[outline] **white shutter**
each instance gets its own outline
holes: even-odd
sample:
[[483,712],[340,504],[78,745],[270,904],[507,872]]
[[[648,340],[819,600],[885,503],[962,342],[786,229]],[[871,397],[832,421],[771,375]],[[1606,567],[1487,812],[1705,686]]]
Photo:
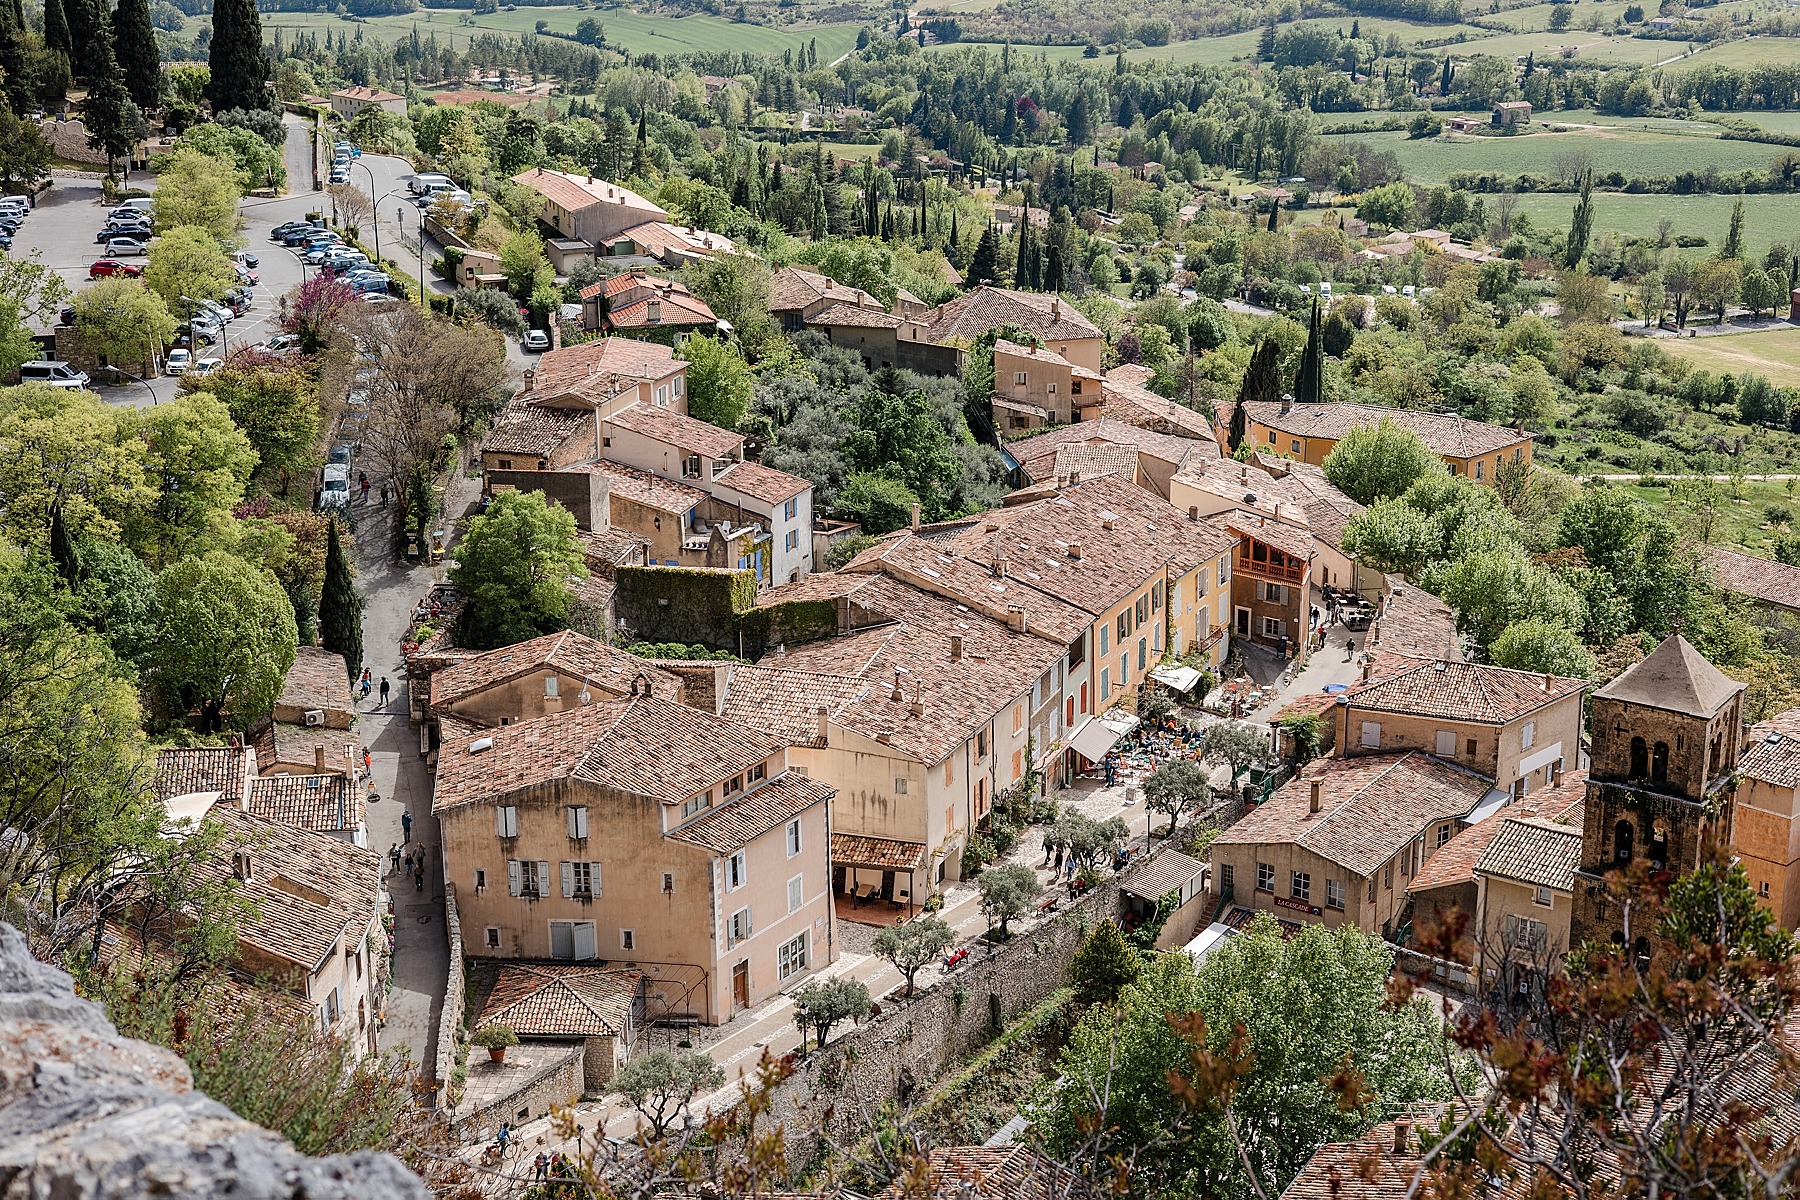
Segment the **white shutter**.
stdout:
[[594,922],[576,922],[573,927],[573,957],[577,960],[591,960],[597,958],[597,947],[596,928]]
[[804,903],[803,895],[804,891],[803,876],[797,876],[789,879],[787,889],[788,912],[792,913],[798,910]]
[[538,894],[542,896],[547,894],[548,888],[549,873],[548,869],[551,864],[546,860],[539,860],[537,864],[537,882]]
[[504,805],[496,807],[496,827],[497,835],[502,838],[512,838],[518,836],[518,811],[516,806]]
[[585,839],[588,835],[588,808],[584,806],[572,806],[566,809],[568,830],[568,836],[573,839]]
[[1361,745],[1366,748],[1380,748],[1381,726],[1376,722],[1361,722]]
[[508,860],[507,869],[509,896],[518,897],[522,891],[522,864],[520,860]]
[[574,894],[575,879],[574,874],[574,863],[569,861],[560,862],[562,897],[571,898]]
[[1452,730],[1437,730],[1436,735],[1436,753],[1439,758],[1454,758],[1456,754],[1457,733]]
[[602,874],[601,863],[592,861],[589,865],[590,875],[590,883],[592,895],[596,899],[600,897],[602,888]]

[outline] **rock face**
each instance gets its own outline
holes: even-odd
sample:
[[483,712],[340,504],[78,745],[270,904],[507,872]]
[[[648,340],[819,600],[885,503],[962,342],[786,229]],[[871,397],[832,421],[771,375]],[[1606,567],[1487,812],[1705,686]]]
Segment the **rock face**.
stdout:
[[0,1200],[133,1200],[147,1196],[249,1200],[429,1200],[430,1190],[390,1155],[370,1152],[308,1159],[275,1134],[242,1119],[194,1089],[186,1063],[166,1049],[119,1036],[98,1006],[77,996],[68,975],[34,960],[19,932],[0,923]]

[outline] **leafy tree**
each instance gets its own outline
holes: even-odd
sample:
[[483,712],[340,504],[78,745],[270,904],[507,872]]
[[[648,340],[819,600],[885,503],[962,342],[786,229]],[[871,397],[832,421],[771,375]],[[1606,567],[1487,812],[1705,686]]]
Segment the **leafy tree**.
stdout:
[[1597,669],[1594,657],[1575,632],[1566,627],[1538,617],[1527,617],[1507,625],[1489,647],[1489,657],[1496,665],[1524,671],[1543,672],[1571,678],[1594,678]]
[[1416,198],[1410,185],[1396,182],[1369,189],[1364,192],[1358,203],[1356,215],[1365,221],[1391,229],[1400,229],[1411,224]]
[[1559,314],[1565,324],[1576,321],[1610,322],[1615,314],[1615,306],[1610,293],[1608,280],[1605,276],[1570,270],[1559,279],[1557,295]]
[[1237,779],[1246,772],[1251,764],[1265,757],[1269,752],[1269,741],[1262,731],[1243,721],[1221,721],[1207,727],[1202,736],[1200,750],[1203,761],[1228,764],[1231,769],[1232,785],[1236,787]]
[[[358,293],[341,279],[319,272],[281,298],[281,323],[284,331],[299,336],[302,349],[306,354],[313,354],[333,343],[342,334],[344,319],[359,301]],[[474,292],[465,303],[470,303],[490,294],[488,288]],[[507,303],[502,295],[499,300],[518,321],[516,307]]]
[[116,57],[126,89],[137,106],[146,113],[160,108],[162,80],[158,47],[147,0],[120,0],[111,17]]
[[474,648],[490,649],[519,642],[563,627],[569,611],[569,579],[585,577],[586,570],[572,515],[565,508],[549,505],[540,492],[512,492],[499,494],[485,512],[470,519],[458,550],[458,562],[450,577],[467,600],[462,617],[464,643]]
[[853,469],[860,472],[874,471],[899,480],[920,499],[925,519],[935,521],[951,515],[950,484],[961,475],[951,440],[923,388],[915,388],[896,395],[883,390],[879,385],[861,395],[856,410],[857,430],[845,441],[844,452]]
[[867,534],[878,535],[906,527],[910,522],[913,507],[920,503],[919,497],[897,479],[879,473],[865,472],[851,476],[837,496],[832,510],[841,518],[859,522]]
[[867,1014],[871,1007],[870,993],[866,984],[856,979],[841,976],[826,978],[813,977],[791,994],[797,1024],[814,1031],[817,1046],[822,1049],[828,1042],[831,1029],[846,1020],[856,1020]]
[[[254,129],[241,125],[229,125],[213,122],[194,126],[182,134],[177,145],[196,149],[210,158],[234,165],[239,187],[244,190],[267,186],[286,177],[282,148],[272,145]],[[277,116],[265,110],[257,110],[260,116]]]
[[1703,309],[1714,311],[1722,324],[1729,305],[1737,300],[1741,284],[1743,265],[1738,259],[1709,259],[1699,263],[1693,270],[1693,292],[1695,300]]
[[1754,318],[1767,308],[1773,316],[1775,310],[1788,299],[1788,290],[1783,282],[1759,267],[1751,267],[1743,273],[1740,285],[1740,299]]
[[74,324],[87,348],[106,363],[135,371],[174,336],[177,325],[162,297],[137,279],[111,277],[91,283],[77,294],[74,301]]
[[905,978],[907,995],[913,995],[916,972],[935,960],[955,943],[955,931],[941,919],[933,915],[924,915],[900,925],[885,927],[877,935],[873,944],[874,952],[891,963]]
[[154,573],[127,547],[106,539],[91,536],[80,538],[75,547],[79,581],[78,596],[79,610],[70,616],[74,622],[103,636],[117,659],[144,670],[162,625]]
[[752,399],[753,381],[751,370],[735,346],[705,335],[695,335],[684,342],[681,353],[688,363],[688,409],[690,417],[733,430],[741,423]]
[[1036,897],[1042,893],[1043,888],[1033,869],[1020,863],[988,866],[977,878],[981,908],[991,926],[997,921],[1002,938],[1008,936],[1010,922],[1026,915]]
[[1692,299],[1695,274],[1694,265],[1689,259],[1675,257],[1666,262],[1663,271],[1664,289],[1669,303],[1673,306],[1678,329],[1685,326]]
[[37,124],[23,119],[9,109],[0,108],[0,188],[4,188],[7,194],[14,194],[23,189],[35,189],[49,177],[54,151]]
[[[1265,914],[1197,968],[1185,954],[1158,955],[1110,1008],[1090,1010],[1077,1025],[1059,1066],[1067,1085],[1047,1094],[1036,1116],[1050,1150],[1066,1154],[1097,1131],[1101,1151],[1131,1154],[1133,1189],[1155,1195],[1278,1195],[1321,1144],[1353,1139],[1378,1119],[1395,1116],[1411,1102],[1448,1097],[1436,1022],[1422,1001],[1396,1007],[1384,1003],[1394,953],[1380,940],[1349,926],[1306,925],[1292,940]],[[1363,1086],[1343,1095],[1337,1083],[1355,1071]]]
[[16,304],[0,295],[0,370],[8,374],[15,372],[25,362],[38,358],[42,350],[19,312]]
[[1398,497],[1417,480],[1443,471],[1442,460],[1416,435],[1384,418],[1378,424],[1355,427],[1339,440],[1323,464],[1324,473],[1332,484],[1360,503],[1370,506],[1380,499]]
[[126,521],[126,542],[153,567],[223,540],[234,508],[241,502],[257,458],[247,438],[234,424],[226,407],[209,393],[191,393],[131,414],[123,427],[135,433],[143,446],[144,477],[155,496],[149,505],[134,511]]
[[156,589],[164,617],[164,631],[152,658],[152,678],[174,713],[198,708],[201,732],[218,732],[228,711],[236,727],[242,728],[270,712],[296,656],[297,631],[291,603],[274,575],[218,549],[201,556],[181,559],[158,574]]
[[189,315],[195,311],[199,300],[216,300],[227,293],[236,281],[230,261],[211,232],[196,226],[181,226],[166,230],[150,250],[143,278],[144,285],[159,296],[169,311]]
[[1193,759],[1173,759],[1158,767],[1144,782],[1145,805],[1152,811],[1166,814],[1170,817],[1169,837],[1173,837],[1181,814],[1202,808],[1210,800],[1211,790],[1206,771]]
[[93,393],[36,385],[0,390],[0,496],[6,497],[0,524],[15,544],[43,546],[49,533],[52,506],[59,506],[68,535],[77,540],[85,533],[117,539],[123,518],[134,508],[148,502],[151,492],[145,487],[142,443],[120,431],[119,413]]
[[1296,766],[1302,766],[1318,757],[1321,749],[1324,726],[1323,718],[1317,713],[1296,713],[1281,719],[1278,723],[1279,729],[1288,736],[1292,750],[1292,757]]
[[998,258],[999,248],[998,237],[995,227],[990,223],[983,231],[970,262],[965,281],[971,287],[986,284],[998,283]]
[[1068,808],[1059,814],[1050,834],[1081,869],[1093,868],[1104,857],[1115,853],[1126,844],[1130,836],[1129,829],[1119,817],[1098,821],[1073,808]]
[[1425,585],[1455,610],[1458,628],[1482,647],[1489,647],[1512,622],[1534,617],[1572,629],[1580,628],[1586,616],[1585,604],[1572,587],[1532,562],[1517,543],[1476,551],[1445,563],[1425,576]]
[[322,419],[316,396],[316,386],[308,371],[279,363],[253,363],[233,361],[204,377],[184,377],[183,384],[212,393],[224,404],[258,456],[259,470],[284,493],[298,477],[319,464],[317,449]]
[[542,238],[531,229],[522,229],[507,239],[499,254],[499,267],[507,279],[508,290],[517,301],[524,301],[528,299],[539,270],[548,265]]
[[1321,327],[1321,343],[1326,354],[1340,359],[1347,353],[1354,341],[1355,335],[1355,326],[1342,307],[1333,309],[1329,315],[1325,318]]
[[1573,213],[1570,228],[1565,242],[1564,265],[1571,271],[1577,270],[1586,256],[1593,225],[1594,205],[1592,197],[1593,178],[1591,169],[1582,172],[1580,184],[1580,195]]
[[358,678],[362,663],[362,617],[364,600],[354,580],[350,558],[343,546],[337,520],[330,520],[323,581],[319,605],[319,624],[323,648],[344,657],[349,678],[353,681]]
[[1346,554],[1379,570],[1412,575],[1438,556],[1440,546],[1438,530],[1432,517],[1400,499],[1381,499],[1351,518],[1345,528],[1343,548]]
[[180,227],[197,227],[222,240],[235,237],[239,203],[242,193],[236,165],[232,160],[206,153],[190,145],[179,145],[155,160],[158,180],[155,211],[156,228],[165,233]]
[[1136,980],[1142,969],[1142,961],[1137,953],[1125,940],[1116,923],[1110,919],[1100,922],[1086,937],[1070,963],[1068,973],[1078,1001],[1085,1005],[1115,1002],[1124,988]]
[[269,76],[269,61],[264,52],[260,17],[255,0],[215,0],[212,17],[213,34],[209,52],[210,75],[206,95],[216,114],[232,109],[254,110],[269,107],[269,97],[266,86]]
[[612,1085],[650,1125],[652,1140],[661,1141],[689,1103],[702,1093],[722,1086],[725,1081],[724,1071],[707,1054],[700,1052],[677,1053],[661,1048],[636,1055],[614,1074]]

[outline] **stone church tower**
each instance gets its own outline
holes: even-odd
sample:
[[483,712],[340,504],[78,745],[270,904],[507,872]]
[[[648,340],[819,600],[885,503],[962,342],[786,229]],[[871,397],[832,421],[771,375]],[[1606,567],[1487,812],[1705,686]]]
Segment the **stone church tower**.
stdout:
[[1727,677],[1678,634],[1670,635],[1647,657],[1592,694],[1591,759],[1585,803],[1582,860],[1576,876],[1570,945],[1577,946],[1588,940],[1622,940],[1620,906],[1607,892],[1604,875],[1642,861],[1680,874],[1694,869],[1707,846],[1731,842],[1731,808],[1728,782],[1737,763],[1743,739],[1742,696],[1746,686]]

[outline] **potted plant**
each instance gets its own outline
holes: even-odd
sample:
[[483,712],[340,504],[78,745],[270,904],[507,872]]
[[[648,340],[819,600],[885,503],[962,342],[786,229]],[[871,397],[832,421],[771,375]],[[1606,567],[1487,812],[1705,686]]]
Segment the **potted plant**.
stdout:
[[507,1048],[518,1044],[519,1040],[514,1030],[508,1025],[495,1023],[482,1026],[475,1030],[471,1037],[472,1044],[488,1049],[491,1061],[496,1063],[503,1062]]

